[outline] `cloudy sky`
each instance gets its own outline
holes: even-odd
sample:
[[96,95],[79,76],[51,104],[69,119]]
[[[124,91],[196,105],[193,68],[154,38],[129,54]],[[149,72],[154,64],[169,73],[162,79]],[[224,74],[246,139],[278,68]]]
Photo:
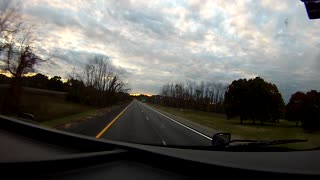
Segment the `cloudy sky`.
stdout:
[[133,93],[140,93],[157,94],[164,83],[189,80],[230,83],[235,79],[259,76],[277,85],[286,100],[296,91],[300,90],[304,91],[312,89],[320,90],[320,20],[308,20],[304,5],[300,0],[239,0],[235,1],[223,0],[195,0],[189,1],[157,0],[117,0],[85,1],[77,0],[71,1],[57,0],[42,1],[28,0],[22,2],[22,12],[27,21],[37,26],[39,46],[51,52],[58,52],[59,56],[53,59],[54,63],[47,63],[39,67],[39,71],[48,75],[59,75],[66,78],[73,68],[79,69],[89,58],[96,54],[108,56],[114,65],[126,72],[126,79],[129,83]]

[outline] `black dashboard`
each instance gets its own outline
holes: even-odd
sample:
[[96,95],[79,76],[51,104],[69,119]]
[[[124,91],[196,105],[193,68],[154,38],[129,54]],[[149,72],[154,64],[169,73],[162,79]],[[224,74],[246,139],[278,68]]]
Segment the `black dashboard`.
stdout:
[[12,178],[20,177],[38,179],[133,179],[137,178],[150,179],[202,179],[215,176],[222,176],[226,177],[231,176],[280,176],[287,177],[292,176],[296,177],[301,176],[320,176],[320,151],[316,150],[310,151],[274,152],[233,152],[200,150],[184,149],[163,147],[135,144],[94,138],[65,132],[32,124],[3,116],[0,116],[0,139],[1,143],[0,154],[0,167],[2,176],[8,176]]

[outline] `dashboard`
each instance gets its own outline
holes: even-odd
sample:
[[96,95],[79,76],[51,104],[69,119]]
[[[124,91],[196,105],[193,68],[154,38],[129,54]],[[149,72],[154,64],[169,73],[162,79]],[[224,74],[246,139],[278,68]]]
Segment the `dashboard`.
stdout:
[[276,152],[233,152],[172,148],[137,144],[100,139],[66,132],[40,126],[30,123],[3,116],[0,116],[0,139],[1,143],[0,154],[0,167],[2,171],[2,176],[9,176],[12,178],[20,177],[38,179],[105,179],[109,178],[124,179],[133,179],[137,178],[150,179],[203,179],[208,177],[221,176],[227,177],[232,176],[281,176],[286,177],[295,176],[320,176],[320,150],[306,151]]

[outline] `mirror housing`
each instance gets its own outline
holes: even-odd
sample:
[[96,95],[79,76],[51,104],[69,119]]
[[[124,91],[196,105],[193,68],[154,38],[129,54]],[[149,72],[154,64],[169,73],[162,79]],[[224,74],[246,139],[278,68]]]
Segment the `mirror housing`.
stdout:
[[320,1],[316,0],[302,0],[300,1],[304,2],[305,6],[309,19],[319,19],[320,17]]
[[228,146],[229,143],[231,139],[231,134],[229,133],[217,133],[213,135],[212,140],[212,146]]

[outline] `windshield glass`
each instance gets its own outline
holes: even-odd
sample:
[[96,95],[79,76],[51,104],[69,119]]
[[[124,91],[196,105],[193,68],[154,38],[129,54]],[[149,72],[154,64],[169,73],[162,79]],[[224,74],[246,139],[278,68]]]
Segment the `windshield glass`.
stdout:
[[302,150],[320,147],[320,85],[319,81],[320,55],[320,19],[309,20],[303,1],[297,0],[288,0],[274,1],[269,0],[209,1],[196,0],[160,1],[126,0],[68,1],[51,0],[45,1],[0,0],[0,113],[4,115],[56,129],[103,139],[134,143],[167,146],[212,146],[212,136],[218,132],[231,132],[231,139],[254,140],[285,140],[296,139],[308,141],[279,145],[278,146]]

